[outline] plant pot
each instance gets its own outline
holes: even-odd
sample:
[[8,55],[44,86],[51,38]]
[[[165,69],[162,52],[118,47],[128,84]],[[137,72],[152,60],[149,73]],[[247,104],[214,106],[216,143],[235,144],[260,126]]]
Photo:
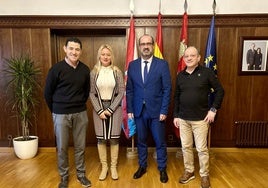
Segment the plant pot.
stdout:
[[23,141],[22,141],[19,139],[23,137],[19,137],[13,138],[13,144],[15,153],[18,158],[23,159],[29,159],[35,157],[37,153],[38,149],[38,137],[36,136],[29,136],[34,139]]

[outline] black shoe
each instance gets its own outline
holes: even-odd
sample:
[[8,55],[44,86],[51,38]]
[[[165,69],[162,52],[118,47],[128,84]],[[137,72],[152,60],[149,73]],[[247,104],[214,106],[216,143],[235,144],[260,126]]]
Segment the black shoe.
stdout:
[[91,185],[90,179],[89,181],[85,176],[81,177],[77,177],[78,182],[80,182],[81,183],[83,187],[90,187]]
[[164,171],[160,171],[160,180],[162,183],[166,183],[168,180],[168,176],[165,170]]
[[65,177],[66,178],[61,178],[61,182],[59,183],[58,188],[68,188],[68,186],[69,180],[67,176],[67,178]]
[[142,167],[139,167],[139,168],[135,173],[133,177],[135,179],[137,179],[143,176],[143,174],[147,173],[146,172],[146,168]]

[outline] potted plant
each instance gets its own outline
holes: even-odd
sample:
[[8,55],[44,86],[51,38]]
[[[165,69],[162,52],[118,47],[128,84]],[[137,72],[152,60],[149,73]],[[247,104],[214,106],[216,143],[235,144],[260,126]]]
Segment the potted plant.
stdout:
[[35,116],[35,106],[39,103],[37,93],[39,87],[40,89],[40,85],[38,82],[38,77],[41,73],[40,69],[34,66],[34,61],[27,55],[22,55],[18,57],[12,57],[8,59],[5,59],[6,63],[5,75],[8,80],[7,87],[7,92],[11,91],[11,95],[7,102],[11,107],[12,110],[19,119],[20,123],[20,130],[21,132],[19,137],[13,138],[13,144],[15,153],[18,157],[22,159],[26,159],[34,157],[37,153],[38,147],[38,136],[30,136],[29,128],[32,124],[31,121]]

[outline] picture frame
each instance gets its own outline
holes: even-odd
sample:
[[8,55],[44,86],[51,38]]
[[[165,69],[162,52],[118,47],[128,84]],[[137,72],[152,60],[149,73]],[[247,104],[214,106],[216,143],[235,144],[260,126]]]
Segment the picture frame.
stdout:
[[261,75],[268,74],[268,36],[243,36],[241,37],[240,38],[240,45],[239,66],[239,74],[242,75]]

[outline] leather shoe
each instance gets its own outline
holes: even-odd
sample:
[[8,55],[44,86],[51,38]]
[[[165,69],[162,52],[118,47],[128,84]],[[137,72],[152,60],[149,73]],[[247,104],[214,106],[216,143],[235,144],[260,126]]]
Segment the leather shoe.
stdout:
[[146,172],[146,168],[142,167],[139,167],[139,168],[135,173],[133,177],[135,179],[137,179],[143,176],[143,174],[147,173]]
[[160,171],[160,180],[162,183],[166,183],[168,180],[168,176],[166,172],[167,171]]

